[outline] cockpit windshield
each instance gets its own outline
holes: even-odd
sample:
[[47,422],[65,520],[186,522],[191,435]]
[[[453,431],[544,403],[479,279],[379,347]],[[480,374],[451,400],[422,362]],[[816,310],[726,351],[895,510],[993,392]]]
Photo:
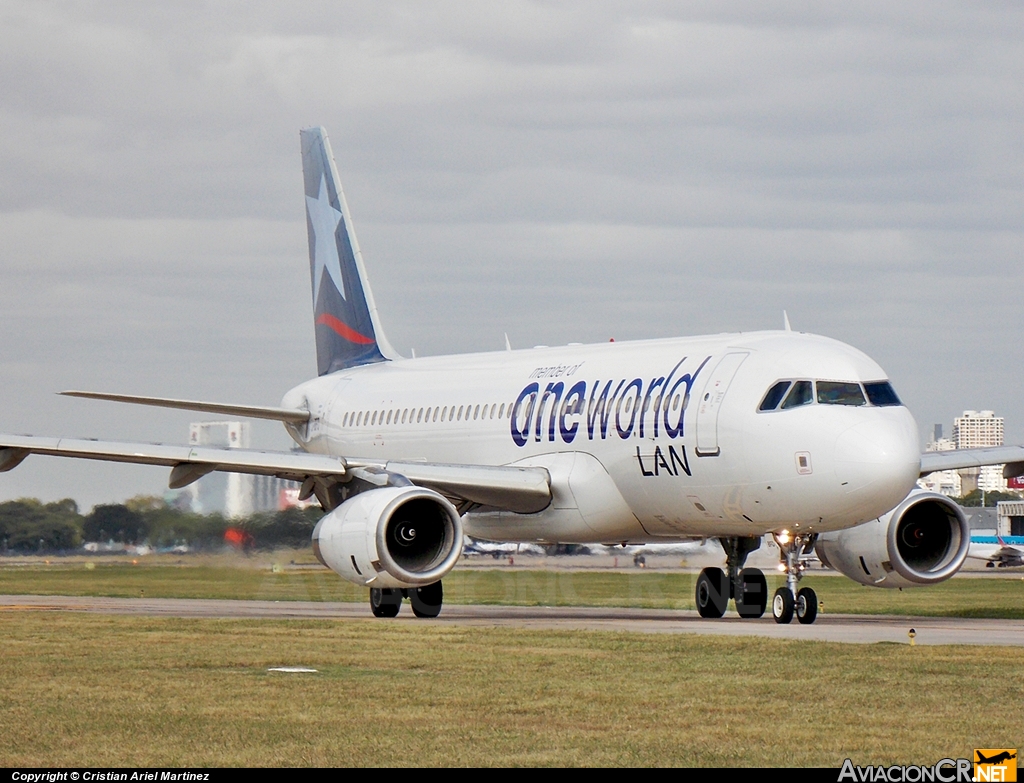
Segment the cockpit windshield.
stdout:
[[853,383],[822,381],[816,381],[817,400],[820,404],[860,406],[866,404],[865,396],[859,384]]
[[885,381],[878,382],[873,382],[865,383],[864,387],[871,404],[877,406],[896,406],[903,405],[889,382]]
[[792,389],[782,404],[782,409],[787,409],[809,404],[813,403],[813,397],[812,384],[810,381],[803,380],[794,382]]
[[877,407],[903,405],[888,381],[881,381],[864,383],[824,380],[780,380],[773,384],[766,393],[758,407],[759,412],[789,409],[815,403],[823,405],[863,406],[869,405]]
[[780,381],[771,387],[760,404],[759,410],[764,411],[774,410],[779,404],[791,384],[791,381]]

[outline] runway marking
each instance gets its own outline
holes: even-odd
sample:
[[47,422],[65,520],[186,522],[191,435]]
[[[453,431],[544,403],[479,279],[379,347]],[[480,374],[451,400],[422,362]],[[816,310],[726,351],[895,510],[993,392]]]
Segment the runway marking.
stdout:
[[430,620],[416,619],[407,605],[393,620],[373,619],[367,604],[312,602],[43,596],[4,596],[0,596],[0,608],[9,611],[69,611],[142,616],[221,619],[314,619],[363,622],[438,623],[446,625],[561,630],[590,630],[638,633],[689,633],[851,643],[890,643],[909,644],[908,630],[916,629],[915,645],[963,644],[972,645],[1024,646],[1024,623],[994,619],[860,615],[820,615],[814,625],[777,625],[770,615],[754,620],[729,615],[719,620],[702,620],[695,611],[593,607],[540,607],[481,605],[446,605],[440,617]]

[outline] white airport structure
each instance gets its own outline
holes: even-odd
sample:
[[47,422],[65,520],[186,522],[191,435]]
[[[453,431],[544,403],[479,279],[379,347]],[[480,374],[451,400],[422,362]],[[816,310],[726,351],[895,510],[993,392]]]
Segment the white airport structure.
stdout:
[[[228,518],[244,517],[256,513],[276,511],[297,504],[299,484],[272,476],[214,472],[189,485],[183,492],[189,497],[189,506],[193,512],[205,514],[219,513]],[[191,422],[189,433],[189,445],[228,449],[247,449],[250,445],[250,426],[248,422],[228,421]]]

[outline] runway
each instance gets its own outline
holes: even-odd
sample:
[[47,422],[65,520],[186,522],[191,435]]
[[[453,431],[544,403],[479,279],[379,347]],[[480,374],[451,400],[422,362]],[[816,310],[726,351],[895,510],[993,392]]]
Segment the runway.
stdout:
[[395,620],[373,620],[367,604],[355,603],[239,601],[233,600],[123,598],[15,595],[0,595],[0,614],[22,611],[65,611],[160,617],[246,619],[310,619],[413,623],[425,622],[465,626],[558,630],[586,630],[616,632],[754,636],[779,639],[810,640],[847,643],[909,643],[908,632],[912,627],[916,632],[915,643],[927,645],[967,644],[972,645],[1024,646],[1024,623],[1009,620],[861,615],[820,615],[814,625],[777,625],[769,615],[754,621],[730,615],[718,620],[702,620],[695,611],[581,607],[533,607],[482,605],[446,605],[438,618],[431,620],[416,619],[407,603]]

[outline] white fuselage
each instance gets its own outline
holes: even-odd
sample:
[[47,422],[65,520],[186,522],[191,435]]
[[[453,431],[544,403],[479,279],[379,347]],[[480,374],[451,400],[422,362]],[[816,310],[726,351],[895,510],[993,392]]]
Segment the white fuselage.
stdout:
[[469,534],[497,541],[637,542],[712,536],[754,536],[784,529],[810,532],[843,529],[877,517],[903,501],[919,475],[920,459],[917,426],[905,406],[811,404],[783,410],[758,411],[767,390],[780,380],[866,382],[886,380],[883,370],[863,353],[832,339],[792,332],[758,332],[622,343],[567,346],[382,362],[331,373],[294,388],[283,398],[284,407],[307,407],[314,415],[307,427],[289,427],[290,434],[307,451],[377,461],[543,466],[551,473],[553,501],[542,513],[525,515],[477,508],[464,522]]

